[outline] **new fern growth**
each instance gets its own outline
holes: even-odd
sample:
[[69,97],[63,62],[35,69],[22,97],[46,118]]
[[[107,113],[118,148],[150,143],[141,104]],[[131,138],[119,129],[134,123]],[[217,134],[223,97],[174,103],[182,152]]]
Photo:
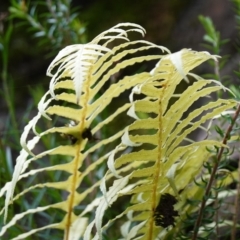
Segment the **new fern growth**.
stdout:
[[[142,40],[129,41],[129,32],[136,32],[144,35],[145,31],[140,25],[129,23],[121,23],[99,35],[89,43],[69,46],[60,51],[47,70],[47,75],[51,77],[49,89],[39,102],[38,113],[26,126],[21,137],[22,150],[18,156],[12,180],[1,189],[0,196],[6,194],[5,205],[1,212],[6,223],[0,231],[0,236],[10,236],[9,232],[21,223],[23,227],[13,239],[26,239],[27,237],[40,236],[41,232],[51,229],[50,233],[57,237],[60,231],[64,240],[83,239],[110,239],[111,230],[117,239],[165,239],[180,227],[182,221],[190,214],[196,210],[188,203],[188,199],[194,197],[200,200],[205,192],[192,182],[197,181],[201,182],[203,164],[214,155],[215,148],[228,147],[221,142],[207,139],[197,142],[189,137],[190,133],[199,129],[206,131],[203,124],[226,111],[235,107],[238,103],[233,100],[218,99],[214,101],[209,100],[210,94],[227,89],[217,81],[204,79],[190,72],[197,66],[210,59],[217,61],[217,57],[205,52],[197,52],[187,49],[172,54],[167,48]],[[32,202],[31,193],[43,189],[47,189],[49,205],[40,205],[16,214],[8,221],[8,213],[19,199],[26,198]],[[14,194],[17,184],[34,176],[38,176],[31,185]],[[128,198],[128,204],[120,207],[114,216],[105,213],[117,202]],[[38,133],[38,126],[43,118],[50,120],[55,119],[51,127]],[[184,79],[192,82],[182,94],[176,94],[176,88]],[[51,140],[51,136],[55,141],[55,148],[42,150],[41,140]],[[86,187],[85,180],[91,175],[97,176],[100,166],[104,171],[101,177],[94,177],[95,182]],[[208,100],[204,105],[194,109],[190,108],[200,97]],[[50,171],[62,175],[62,182],[47,178]],[[57,213],[56,222],[48,222],[42,219],[49,213]],[[35,219],[36,226],[27,228],[25,222],[31,217]],[[115,129],[116,122],[119,127],[116,131],[107,131],[103,138],[98,137],[104,129]],[[97,120],[110,105],[112,110],[101,121]],[[155,68],[146,71],[146,61],[150,65],[155,61]],[[61,201],[54,202],[56,193],[61,195]],[[112,76],[120,75],[119,81],[112,81]],[[61,139],[64,135],[68,140],[63,143],[55,139]],[[136,70],[131,69],[132,65],[136,66]]]

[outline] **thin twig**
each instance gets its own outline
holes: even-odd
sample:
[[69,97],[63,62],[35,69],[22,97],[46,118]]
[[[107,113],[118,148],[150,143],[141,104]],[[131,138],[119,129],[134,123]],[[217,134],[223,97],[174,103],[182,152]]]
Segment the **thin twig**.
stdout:
[[240,181],[239,183],[240,177],[240,157],[239,155],[238,168],[238,175],[237,192],[235,198],[235,204],[234,202],[235,208],[235,213],[233,217],[233,225],[231,233],[231,240],[236,240],[236,228],[237,222],[239,211],[239,204],[240,188]]
[[220,73],[219,66],[219,62],[217,61],[215,61],[215,66],[214,70],[216,77],[217,75],[217,79],[220,83],[221,81]]
[[[216,236],[220,235],[219,234],[219,224],[218,226],[219,218],[219,207],[218,209],[219,205],[218,192],[217,190],[215,194],[217,195],[214,196],[216,200],[215,199],[214,206],[215,210],[216,208],[215,217],[216,226],[215,228]],[[215,181],[215,185],[217,185],[216,183]]]
[[[198,231],[202,221],[204,209],[213,184],[218,167],[224,150],[224,147],[221,147],[219,152],[214,166],[213,167],[212,173],[210,177],[209,181],[207,185],[203,200],[202,200],[198,215],[194,228],[192,238],[192,240],[196,240],[197,239]],[[229,137],[233,127],[240,112],[240,105],[238,105],[238,107],[232,120],[232,121],[227,130],[223,140],[222,142],[225,146]]]

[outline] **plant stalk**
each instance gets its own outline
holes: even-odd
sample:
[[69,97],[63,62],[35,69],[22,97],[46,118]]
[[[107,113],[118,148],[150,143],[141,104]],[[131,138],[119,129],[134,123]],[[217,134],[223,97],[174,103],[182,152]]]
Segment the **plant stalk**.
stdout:
[[[198,214],[197,220],[196,220],[193,232],[192,238],[190,239],[195,240],[197,239],[198,231],[202,221],[204,209],[214,181],[217,170],[224,150],[224,147],[221,147],[219,152],[215,163],[213,167],[212,173],[208,182],[204,196],[205,196],[202,201],[201,204]],[[238,116],[240,112],[240,105],[238,105],[238,107],[233,118],[232,117],[232,121],[228,128],[224,137],[222,143],[226,145],[227,143],[228,137],[230,134],[232,130]]]

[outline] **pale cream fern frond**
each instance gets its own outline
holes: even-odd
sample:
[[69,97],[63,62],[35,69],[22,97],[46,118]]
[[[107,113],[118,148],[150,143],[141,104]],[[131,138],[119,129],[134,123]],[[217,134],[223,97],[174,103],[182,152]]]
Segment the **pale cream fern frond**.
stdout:
[[[16,214],[0,231],[0,236],[5,237],[15,224],[37,213],[46,216],[45,212],[60,212],[56,222],[46,223],[21,233],[13,239],[23,239],[49,229],[56,233],[61,232],[64,240],[81,239],[102,239],[103,232],[119,219],[123,225],[120,232],[125,239],[156,239],[159,234],[164,235],[163,227],[157,226],[154,216],[160,197],[167,193],[172,194],[180,202],[187,198],[185,189],[193,187],[191,183],[200,170],[203,163],[211,154],[205,149],[223,145],[216,141],[205,140],[201,142],[193,142],[185,146],[181,145],[191,132],[199,128],[207,121],[224,111],[233,108],[237,103],[233,101],[220,99],[193,110],[185,116],[195,101],[224,88],[214,81],[198,78],[194,75],[197,80],[182,93],[174,103],[171,102],[177,87],[183,79],[187,79],[190,71],[208,59],[217,59],[206,52],[196,52],[185,49],[172,55],[168,49],[143,40],[130,42],[128,34],[131,32],[146,33],[140,25],[129,23],[122,23],[102,33],[88,44],[69,46],[62,50],[49,66],[47,74],[52,77],[48,91],[41,100],[38,106],[38,113],[26,126],[21,138],[22,151],[18,157],[12,180],[0,192],[0,197],[6,194],[5,206],[1,212],[7,221],[8,209],[16,202],[32,193],[45,188],[48,193],[55,191],[60,192],[62,198],[56,202],[50,201],[48,205],[39,205],[35,208]],[[107,219],[104,215],[109,206],[123,196],[132,195],[131,205],[113,219]],[[64,145],[56,141],[52,148],[41,150],[43,141],[52,136],[64,136],[70,138]],[[101,166],[108,170],[87,188],[84,181],[89,174],[97,175],[97,169]],[[33,176],[42,179],[14,195],[15,184],[22,184]],[[41,132],[36,131],[43,117],[48,120],[56,119],[56,124]],[[114,128],[116,123],[120,125],[115,132],[110,131],[100,139],[94,139],[103,129]],[[61,172],[63,177],[60,181],[47,178],[48,174]],[[144,62],[156,62],[156,66],[152,71],[144,70]],[[132,74],[125,74],[133,64],[138,67]],[[111,106],[107,116],[96,121],[109,106]],[[121,72],[119,81],[111,81],[111,77]],[[95,212],[95,218],[92,222],[89,216],[90,212]],[[78,211],[77,206],[85,206],[85,210]],[[116,39],[124,42],[114,46]],[[154,50],[154,54],[146,54],[149,50]],[[116,101],[121,95],[121,103]],[[35,134],[31,140],[29,134]],[[184,188],[182,194],[177,192]],[[129,99],[125,97],[130,92]],[[110,42],[114,47],[110,49]],[[93,230],[95,224],[97,232]],[[100,189],[103,194],[99,196]]]
[[[213,57],[206,53],[198,53],[187,49],[180,52],[163,57],[151,73],[148,79],[134,88],[130,96],[131,106],[128,112],[136,121],[128,127],[123,135],[121,144],[117,147],[109,157],[108,162],[110,172],[118,178],[107,191],[104,178],[102,189],[104,196],[97,209],[95,220],[88,227],[86,232],[89,233],[94,223],[98,231],[93,239],[102,239],[102,233],[117,220],[131,213],[131,220],[126,222],[128,228],[123,231],[124,239],[154,239],[163,238],[166,233],[162,226],[168,226],[170,232],[175,223],[170,219],[174,219],[172,215],[159,218],[161,221],[155,216],[161,197],[170,193],[179,203],[178,210],[182,220],[189,211],[185,208],[182,212],[180,207],[186,203],[186,193],[196,192],[196,185],[192,184],[195,177],[199,174],[204,162],[208,160],[211,155],[208,149],[224,146],[217,141],[207,140],[191,143],[185,146],[181,146],[182,141],[192,132],[221,112],[236,106],[236,102],[220,99],[214,102],[209,102],[203,106],[191,111],[186,118],[182,117],[200,97],[207,97],[212,93],[225,88],[215,81],[202,79],[198,77],[196,81],[183,92],[175,103],[170,106],[169,102],[173,95],[177,86],[181,81],[191,70],[202,62]],[[132,205],[115,218],[108,221],[106,225],[102,226],[105,210],[116,200],[116,196],[124,195],[132,195]],[[121,155],[114,160],[114,155],[121,152],[129,147],[139,147],[141,144],[141,151],[137,150]],[[150,132],[146,135],[136,135],[131,132],[144,130],[155,130],[154,135]],[[134,101],[134,94],[143,94],[147,96],[141,100]],[[142,119],[138,116],[142,113],[148,114],[152,113],[156,116]],[[122,171],[127,165],[132,169],[130,173]],[[135,178],[135,185],[129,188],[128,184]],[[90,235],[85,234],[84,240],[91,239]],[[140,169],[139,166],[139,162],[143,163]],[[201,195],[197,197],[201,199]]]
[[[73,81],[76,94],[77,102],[78,104],[82,91],[82,86],[88,77],[89,71],[91,67],[97,60],[101,56],[105,54],[100,52],[107,52],[111,50],[99,45],[89,43],[91,44],[82,44],[69,46],[60,51],[59,53],[50,65],[47,71],[47,75],[52,77],[50,84],[50,91],[53,97],[55,97],[54,90],[56,83],[64,77],[71,77]],[[54,67],[60,65],[57,71],[54,75],[51,73]]]
[[[89,44],[70,46],[62,50],[49,67],[47,72],[49,76],[52,76],[50,83],[49,91],[43,96],[38,106],[39,112],[28,124],[25,128],[21,138],[21,144],[23,148],[18,158],[12,181],[3,188],[1,192],[1,196],[6,193],[5,207],[1,212],[5,212],[5,220],[7,219],[8,207],[20,198],[38,189],[47,188],[50,192],[52,188],[67,192],[68,196],[63,198],[61,202],[54,203],[47,206],[40,206],[15,215],[10,222],[1,229],[0,236],[4,236],[18,220],[28,216],[29,214],[40,213],[49,209],[58,209],[65,212],[64,216],[60,222],[34,229],[20,235],[15,239],[23,239],[45,229],[50,228],[64,230],[64,239],[70,239],[76,228],[76,224],[85,223],[85,216],[75,214],[73,209],[87,199],[93,191],[100,186],[100,181],[88,189],[78,192],[78,188],[82,185],[84,178],[93,171],[108,158],[110,152],[106,152],[103,148],[109,145],[121,138],[124,127],[120,131],[105,139],[100,140],[87,150],[85,150],[90,137],[84,137],[84,132],[89,131],[90,136],[94,134],[105,126],[109,126],[119,115],[127,111],[131,104],[126,103],[122,106],[118,107],[113,114],[97,124],[92,126],[94,120],[111,102],[114,98],[118,97],[121,93],[146,80],[149,76],[149,72],[144,72],[137,74],[124,77],[117,82],[112,84],[102,95],[96,96],[103,86],[110,78],[114,74],[131,65],[145,61],[160,59],[162,55],[153,55],[145,56],[145,50],[155,48],[156,52],[168,50],[166,48],[158,46],[146,41],[136,41],[127,43],[123,43],[110,50],[103,46],[97,44],[100,40],[105,41],[105,45],[115,39],[120,39],[127,40],[127,33],[132,31],[144,33],[143,28],[138,25],[129,23],[127,24],[120,24],[100,35],[91,42]],[[32,176],[39,175],[45,172],[55,172],[60,171],[64,172],[67,177],[60,182],[52,182],[47,179],[42,183],[38,183],[28,187],[18,194],[13,198],[14,189],[17,183],[25,181]],[[38,153],[37,146],[43,137],[55,134],[63,134],[72,138],[74,142],[70,142],[66,145],[57,144],[52,148]],[[68,119],[75,122],[75,125],[68,125],[56,126],[39,133],[36,130],[39,120],[44,117],[50,120],[50,115],[55,115],[63,119]],[[37,163],[50,156],[54,156],[60,159],[61,164],[57,164],[51,165],[47,164],[43,167],[36,168]],[[79,170],[89,156],[97,150],[100,154],[97,160],[86,167],[83,172]],[[37,135],[29,140],[29,134],[33,134]],[[138,52],[141,54],[133,55]],[[117,66],[114,62],[118,62]],[[56,73],[52,72],[56,69]]]

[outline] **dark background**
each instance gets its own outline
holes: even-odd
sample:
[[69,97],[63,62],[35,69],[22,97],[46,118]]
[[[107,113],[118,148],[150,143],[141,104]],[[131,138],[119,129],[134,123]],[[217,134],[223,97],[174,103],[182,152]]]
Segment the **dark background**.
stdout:
[[[79,17],[82,22],[86,25],[86,37],[87,41],[91,41],[96,35],[120,22],[132,22],[140,24],[146,29],[147,33],[145,39],[167,47],[173,52],[177,51],[183,48],[190,48],[194,50],[207,50],[201,44],[203,41],[204,30],[198,19],[199,15],[209,16],[213,21],[222,38],[224,39],[228,38],[232,41],[223,48],[222,54],[229,54],[231,57],[223,73],[230,74],[232,70],[237,68],[237,64],[239,59],[234,44],[238,34],[236,27],[234,12],[234,6],[231,0],[171,0],[167,1],[159,0],[143,0],[139,1],[135,0],[123,0],[119,1],[107,0],[75,0],[71,3],[73,7],[78,7]],[[47,91],[50,79],[46,75],[46,70],[54,56],[47,55],[51,49],[43,48],[39,47],[38,43],[39,39],[34,38],[32,32],[28,30],[26,26],[22,27],[18,23],[22,20],[14,19],[14,28],[9,48],[10,56],[8,69],[11,77],[14,82],[15,100],[15,104],[18,110],[26,108],[29,97],[29,87],[33,88],[40,85]],[[4,0],[0,2],[0,12],[2,16],[8,13],[10,2]],[[3,19],[0,26],[2,30],[0,34],[4,33],[8,23]],[[7,110],[5,102],[1,101],[0,107],[2,115]],[[0,79],[0,85],[2,88],[2,79]],[[0,69],[2,64],[0,63]]]

